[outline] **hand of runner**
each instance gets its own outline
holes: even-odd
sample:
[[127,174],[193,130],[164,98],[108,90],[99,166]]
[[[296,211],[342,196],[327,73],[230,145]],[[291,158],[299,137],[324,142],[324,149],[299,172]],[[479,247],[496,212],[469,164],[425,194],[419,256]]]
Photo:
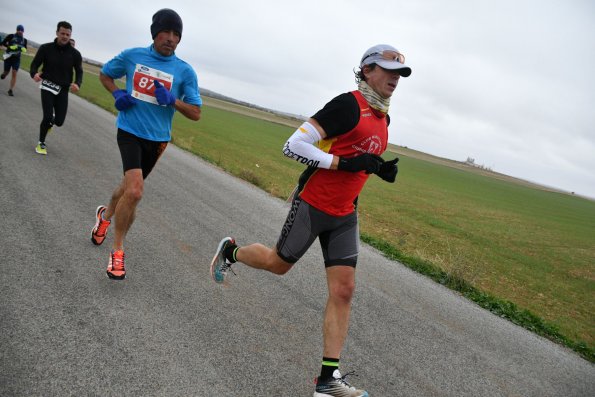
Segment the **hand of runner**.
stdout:
[[174,95],[157,80],[154,80],[155,89],[154,93],[158,103],[166,106],[171,105],[175,105],[176,99]]
[[338,169],[350,172],[354,172],[365,171],[367,174],[376,173],[380,170],[380,166],[384,163],[384,160],[379,156],[375,154],[365,153],[356,157],[346,158],[341,157],[338,165]]
[[376,173],[379,177],[388,182],[393,183],[395,182],[397,173],[398,173],[398,169],[397,164],[399,159],[398,157],[389,161],[385,161],[380,167],[379,171]]
[[115,106],[117,110],[122,111],[127,109],[132,106],[136,104],[136,99],[129,94],[126,90],[120,89],[112,92],[112,96],[114,97],[115,101]]

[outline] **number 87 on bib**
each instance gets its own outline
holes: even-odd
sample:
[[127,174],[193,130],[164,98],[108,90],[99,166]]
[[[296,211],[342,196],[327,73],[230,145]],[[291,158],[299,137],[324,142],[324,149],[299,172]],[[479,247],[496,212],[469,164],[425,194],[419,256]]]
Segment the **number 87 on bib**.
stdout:
[[158,104],[157,100],[154,93],[155,89],[154,80],[158,80],[166,89],[171,90],[173,83],[173,75],[142,65],[137,65],[133,77],[133,85],[132,96],[140,100],[154,104]]

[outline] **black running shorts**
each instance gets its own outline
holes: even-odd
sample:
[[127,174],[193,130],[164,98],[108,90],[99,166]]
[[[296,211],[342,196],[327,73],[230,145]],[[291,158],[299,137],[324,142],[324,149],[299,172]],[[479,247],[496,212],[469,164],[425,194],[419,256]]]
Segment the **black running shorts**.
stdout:
[[338,217],[329,215],[313,207],[297,196],[293,201],[276,246],[278,255],[287,262],[296,263],[305,253],[318,236],[320,242],[326,267],[338,265],[356,266],[359,250],[359,234],[357,213],[355,211],[349,215]]
[[11,68],[16,71],[18,71],[20,67],[20,57],[18,56],[12,56],[4,60],[4,72],[7,73],[9,72]]
[[136,136],[121,129],[117,130],[117,140],[121,155],[124,173],[131,169],[142,169],[143,179],[145,179],[150,173],[167,146],[168,142],[158,142],[145,139]]

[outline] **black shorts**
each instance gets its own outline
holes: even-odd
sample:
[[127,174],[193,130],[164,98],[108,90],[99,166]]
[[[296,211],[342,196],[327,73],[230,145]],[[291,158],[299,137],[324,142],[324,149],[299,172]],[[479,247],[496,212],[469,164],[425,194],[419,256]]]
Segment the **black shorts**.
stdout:
[[150,173],[167,146],[168,142],[160,142],[144,139],[118,128],[117,135],[117,140],[122,160],[123,168],[123,172],[133,169],[142,169],[143,179],[145,179]]
[[293,201],[276,246],[278,255],[287,262],[296,263],[305,253],[318,236],[320,242],[326,267],[338,265],[356,266],[359,252],[359,237],[358,218],[356,212],[341,217],[331,216],[313,207],[297,196]]
[[20,56],[16,56],[14,55],[4,60],[4,72],[8,72],[11,68],[16,71],[18,71],[20,67]]

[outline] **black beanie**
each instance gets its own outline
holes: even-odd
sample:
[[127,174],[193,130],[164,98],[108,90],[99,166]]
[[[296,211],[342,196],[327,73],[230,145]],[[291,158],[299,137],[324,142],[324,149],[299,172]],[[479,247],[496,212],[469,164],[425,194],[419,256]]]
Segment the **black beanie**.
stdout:
[[182,20],[178,14],[174,10],[165,8],[158,11],[153,15],[151,29],[152,38],[154,39],[159,32],[166,30],[172,30],[179,33],[181,40],[183,25]]

